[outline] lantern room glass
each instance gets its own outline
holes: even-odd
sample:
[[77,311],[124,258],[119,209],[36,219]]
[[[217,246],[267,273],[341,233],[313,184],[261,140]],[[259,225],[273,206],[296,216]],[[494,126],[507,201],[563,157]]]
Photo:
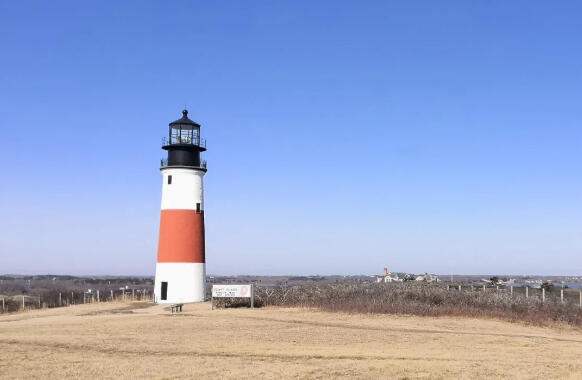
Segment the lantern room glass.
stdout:
[[185,124],[179,124],[177,125],[173,125],[170,129],[170,144],[179,144],[200,145],[200,128],[196,126]]

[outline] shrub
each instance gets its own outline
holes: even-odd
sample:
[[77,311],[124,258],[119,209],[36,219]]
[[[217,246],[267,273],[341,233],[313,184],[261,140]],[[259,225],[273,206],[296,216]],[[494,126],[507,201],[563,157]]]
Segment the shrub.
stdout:
[[[455,316],[488,317],[539,324],[558,322],[576,326],[582,326],[582,311],[577,305],[559,302],[559,298],[547,299],[544,304],[537,299],[511,295],[507,292],[485,291],[468,291],[464,292],[448,291],[444,287],[433,284],[408,282],[404,283],[357,284],[347,283],[316,285],[301,285],[290,287],[277,287],[273,288],[255,287],[255,306],[309,307],[327,311],[391,314],[405,314],[427,316]],[[229,306],[247,306],[249,301],[238,299],[223,299],[216,305]]]

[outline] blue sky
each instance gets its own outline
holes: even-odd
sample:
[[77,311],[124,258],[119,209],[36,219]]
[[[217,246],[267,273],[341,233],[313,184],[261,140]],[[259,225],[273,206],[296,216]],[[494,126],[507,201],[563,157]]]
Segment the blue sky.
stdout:
[[206,188],[207,271],[212,274],[346,274],[379,273],[384,265],[395,271],[450,273],[582,274],[582,182],[580,174],[582,145],[582,23],[580,2],[503,1],[315,2],[144,2],[0,2],[0,123],[2,142],[3,179],[0,183],[0,273],[133,274],[154,275],[161,190],[159,166],[161,138],[186,105],[208,142]]

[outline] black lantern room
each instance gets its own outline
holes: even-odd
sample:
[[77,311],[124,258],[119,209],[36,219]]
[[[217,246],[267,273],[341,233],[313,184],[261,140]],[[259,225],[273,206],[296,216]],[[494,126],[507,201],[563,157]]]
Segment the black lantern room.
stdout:
[[168,151],[167,160],[162,160],[162,167],[184,167],[195,168],[206,171],[206,162],[200,160],[200,153],[206,150],[206,142],[200,136],[200,125],[188,118],[188,110],[182,110],[183,117],[170,123],[168,137],[164,137],[162,148]]

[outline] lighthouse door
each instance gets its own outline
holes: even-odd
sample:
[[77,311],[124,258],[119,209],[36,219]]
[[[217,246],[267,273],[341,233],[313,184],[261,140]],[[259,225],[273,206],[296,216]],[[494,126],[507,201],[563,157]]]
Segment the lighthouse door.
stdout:
[[161,285],[161,300],[167,300],[167,294],[168,282],[162,282]]

